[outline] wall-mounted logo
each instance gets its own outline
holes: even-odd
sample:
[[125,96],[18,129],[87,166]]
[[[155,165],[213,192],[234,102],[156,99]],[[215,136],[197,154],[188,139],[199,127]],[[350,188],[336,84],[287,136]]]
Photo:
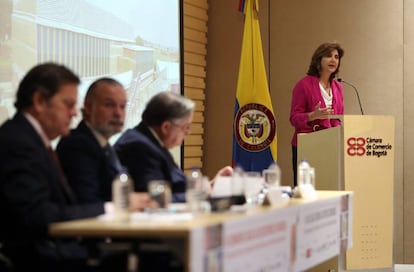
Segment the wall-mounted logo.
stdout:
[[348,148],[347,149],[347,154],[350,156],[364,156],[366,152],[365,146],[366,142],[365,138],[361,137],[349,137],[347,141]]
[[238,111],[235,119],[234,128],[236,140],[240,147],[248,151],[258,152],[263,150],[269,146],[274,139],[276,132],[276,122],[272,112],[264,105],[255,103],[250,103],[241,107]]

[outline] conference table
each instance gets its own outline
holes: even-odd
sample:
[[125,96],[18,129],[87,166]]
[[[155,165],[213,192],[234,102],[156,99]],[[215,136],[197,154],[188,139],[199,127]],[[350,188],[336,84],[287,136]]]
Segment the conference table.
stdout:
[[246,209],[238,209],[225,212],[218,212],[194,214],[177,210],[164,213],[132,213],[129,221],[118,221],[109,216],[63,222],[51,224],[49,231],[52,237],[75,237],[93,241],[98,238],[125,239],[139,243],[148,239],[152,239],[167,244],[171,244],[173,249],[181,253],[185,266],[185,271],[303,271],[342,253],[352,244],[352,205],[353,193],[344,191],[317,191],[317,197],[313,199],[291,198],[277,205],[253,207]]

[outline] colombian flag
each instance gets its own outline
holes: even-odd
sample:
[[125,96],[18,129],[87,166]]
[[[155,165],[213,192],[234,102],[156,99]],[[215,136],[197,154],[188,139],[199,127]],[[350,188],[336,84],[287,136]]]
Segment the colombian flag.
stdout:
[[258,15],[258,0],[240,0],[239,10],[245,12],[245,21],[239,72],[237,85],[235,109],[234,115],[233,150],[233,166],[240,166],[246,171],[261,171],[266,168],[277,159],[277,149],[276,122],[269,92],[264,62]]

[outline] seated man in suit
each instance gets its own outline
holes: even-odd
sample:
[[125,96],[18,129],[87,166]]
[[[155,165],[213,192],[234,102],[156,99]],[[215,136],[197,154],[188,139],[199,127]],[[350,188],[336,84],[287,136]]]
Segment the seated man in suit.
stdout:
[[[170,92],[161,92],[150,99],[142,115],[142,121],[135,128],[125,131],[115,144],[115,148],[122,164],[126,166],[135,183],[135,191],[146,192],[149,181],[154,180],[166,180],[170,182],[172,194],[172,201],[177,202],[181,202],[185,201],[186,177],[184,173],[175,162],[169,150],[174,147],[179,146],[183,143],[184,137],[190,133],[190,128],[193,118],[193,114],[195,105],[193,101],[180,95]],[[161,250],[162,251],[153,250],[141,250],[140,254],[139,271],[182,271],[182,269],[175,270],[166,261],[160,262],[159,260],[171,258],[176,258],[172,263],[180,265],[181,261],[170,252]],[[228,166],[220,170],[218,174],[223,175],[232,175],[232,168]]]
[[[61,162],[64,171],[70,184],[74,191],[79,202],[84,203],[94,203],[98,202],[111,201],[112,197],[112,182],[116,175],[122,171],[121,166],[108,141],[110,137],[122,130],[124,124],[125,114],[125,107],[127,102],[126,93],[122,85],[116,80],[109,78],[100,78],[91,84],[87,91],[84,101],[84,105],[82,111],[83,119],[76,128],[67,136],[62,138],[59,143],[56,150]],[[135,206],[144,208],[150,204],[150,196],[146,193],[137,193],[133,199],[137,202]],[[112,151],[114,156],[110,155]]]
[[[186,177],[184,173],[177,165],[168,149],[182,145],[185,136],[189,134],[193,118],[193,114],[195,105],[193,101],[180,95],[170,92],[161,92],[150,99],[142,115],[142,120],[140,124],[134,128],[125,131],[115,144],[115,148],[122,164],[126,166],[135,182],[135,191],[147,191],[148,181],[161,179],[170,181],[173,196],[172,202],[185,202],[185,197]],[[228,166],[219,171],[217,175],[232,175],[232,168]]]
[[54,239],[48,235],[48,225],[55,222],[96,216],[114,208],[110,202],[102,203],[78,204],[75,197],[62,172],[56,155],[50,145],[51,140],[59,136],[68,134],[71,120],[76,114],[77,91],[80,80],[73,72],[63,66],[51,63],[45,63],[34,67],[25,76],[20,83],[17,92],[17,98],[15,104],[17,111],[13,118],[4,122],[0,128],[0,213],[4,219],[0,225],[0,242],[3,246],[2,252],[11,259],[14,266],[14,271],[86,271],[86,251],[77,241]]

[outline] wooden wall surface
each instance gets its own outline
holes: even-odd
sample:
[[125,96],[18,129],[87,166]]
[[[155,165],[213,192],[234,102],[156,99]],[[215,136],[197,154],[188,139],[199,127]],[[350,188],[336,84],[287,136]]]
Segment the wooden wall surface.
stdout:
[[184,54],[184,95],[195,101],[196,105],[196,109],[193,122],[191,129],[191,134],[186,137],[184,143],[184,162],[183,167],[185,171],[193,167],[202,168],[203,145],[204,123],[204,112],[205,108],[204,104],[205,98],[206,60],[207,48],[206,50],[207,36],[208,7],[207,0],[183,0],[183,32]]

